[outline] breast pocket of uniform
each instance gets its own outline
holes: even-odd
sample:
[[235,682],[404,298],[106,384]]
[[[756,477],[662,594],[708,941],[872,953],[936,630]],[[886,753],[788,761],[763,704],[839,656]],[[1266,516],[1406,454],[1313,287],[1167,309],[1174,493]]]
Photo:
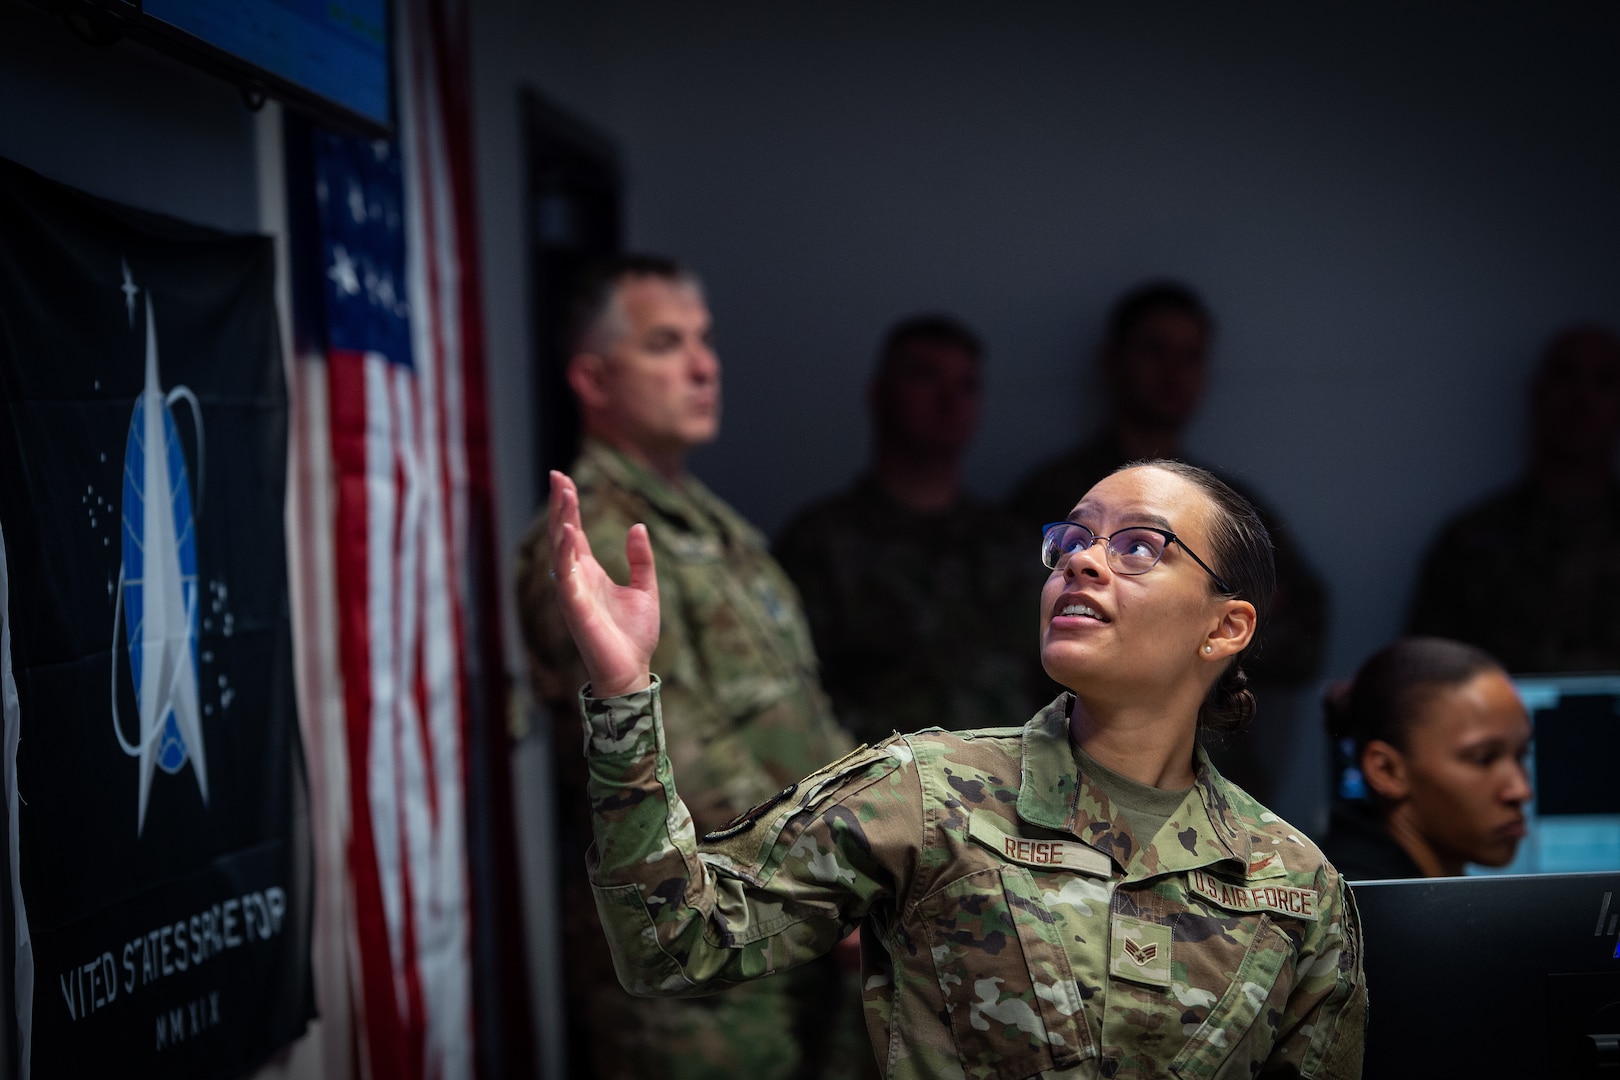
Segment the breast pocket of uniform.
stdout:
[[1057,921],[1045,905],[1030,872],[1019,866],[998,866],[971,873],[948,884],[923,901],[925,924],[931,927],[930,947],[964,1073],[975,1080],[1017,1080],[1050,1069],[1070,1068],[1095,1053],[1082,1012],[1082,999],[1059,937]]
[[1228,1077],[1249,1078],[1269,1056],[1277,1037],[1277,1030],[1293,981],[1284,974],[1293,968],[1294,954],[1292,941],[1267,913],[1252,917],[1253,934],[1233,975],[1201,1023],[1192,1032],[1188,1043],[1171,1063],[1171,1071],[1182,1080],[1217,1080]]
[[675,537],[670,543],[670,555],[658,568],[673,579],[676,587],[665,590],[665,619],[678,621],[691,641],[691,656],[700,668],[688,674],[706,685],[723,711],[732,715],[755,708],[777,691],[771,677],[781,662],[774,662],[776,634],[752,587],[751,568],[726,558],[726,551],[717,541],[706,537]]

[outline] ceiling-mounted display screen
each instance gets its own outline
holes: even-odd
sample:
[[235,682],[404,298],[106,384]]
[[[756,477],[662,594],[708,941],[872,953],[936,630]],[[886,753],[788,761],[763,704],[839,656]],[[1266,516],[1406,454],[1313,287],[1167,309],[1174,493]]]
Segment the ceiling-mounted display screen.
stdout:
[[392,102],[390,10],[393,0],[29,0],[38,6],[63,13],[81,37],[99,46],[126,39],[150,46],[239,86],[251,102],[267,95],[310,113],[331,126],[369,137],[389,137],[395,132]]
[[[141,15],[193,38],[239,62],[339,108],[380,131],[392,127],[389,78],[389,41],[387,0],[141,0]],[[280,96],[287,88],[267,84],[266,90]]]

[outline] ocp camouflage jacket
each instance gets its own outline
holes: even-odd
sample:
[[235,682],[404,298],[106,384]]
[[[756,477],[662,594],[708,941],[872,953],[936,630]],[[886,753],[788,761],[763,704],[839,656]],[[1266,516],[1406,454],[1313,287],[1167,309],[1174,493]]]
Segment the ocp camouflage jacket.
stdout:
[[1021,728],[898,736],[836,762],[698,842],[667,765],[656,684],[646,692],[597,701],[583,694],[595,844],[588,865],[621,983],[635,995],[703,994],[791,966],[826,951],[857,924],[862,930],[864,1000],[874,1049],[889,1077],[1249,1077],[1257,1073],[1322,1078],[1359,1076],[1366,1009],[1359,926],[1345,884],[1312,843],[1222,777],[1199,751],[1195,786],[1150,843],[1142,844],[1078,770],[1068,735],[1069,694],[1060,697]]

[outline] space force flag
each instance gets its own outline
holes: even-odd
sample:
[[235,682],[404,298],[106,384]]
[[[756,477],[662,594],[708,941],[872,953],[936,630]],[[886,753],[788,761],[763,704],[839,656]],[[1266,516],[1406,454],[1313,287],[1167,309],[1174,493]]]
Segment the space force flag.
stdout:
[[0,999],[10,1074],[21,1077],[98,1076],[228,1077],[243,1074],[303,1031],[313,1011],[309,954],[310,836],[292,679],[283,512],[286,481],[286,398],[276,329],[273,247],[267,238],[229,236],[92,199],[0,159],[0,697],[9,873],[0,890]]

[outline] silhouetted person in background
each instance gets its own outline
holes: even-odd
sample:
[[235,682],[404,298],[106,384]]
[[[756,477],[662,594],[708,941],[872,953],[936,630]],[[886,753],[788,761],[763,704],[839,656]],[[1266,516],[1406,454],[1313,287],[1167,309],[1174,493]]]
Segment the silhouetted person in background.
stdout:
[[1598,327],[1575,327],[1552,339],[1531,384],[1532,454],[1527,473],[1517,485],[1463,512],[1444,527],[1424,561],[1408,631],[1455,638],[1483,647],[1512,673],[1620,670],[1620,487],[1613,464],[1620,431],[1620,339]]
[[1532,737],[1529,718],[1508,675],[1483,650],[1458,642],[1435,638],[1407,638],[1385,647],[1365,662],[1353,681],[1337,685],[1323,701],[1331,737],[1354,740],[1353,756],[1367,787],[1367,799],[1336,801],[1328,835],[1322,846],[1335,866],[1350,880],[1461,875],[1468,863],[1497,867],[1510,863],[1526,831],[1525,804],[1532,795],[1524,760]]
[[[1099,372],[1108,394],[1109,411],[1103,434],[1028,472],[1008,500],[1009,508],[1026,522],[1037,526],[1063,517],[1073,490],[1084,490],[1126,462],[1155,458],[1189,459],[1182,440],[1204,397],[1214,321],[1200,298],[1189,288],[1176,282],[1151,282],[1129,291],[1115,303],[1098,357]],[[1275,543],[1278,581],[1275,604],[1266,626],[1261,628],[1261,647],[1249,665],[1254,680],[1296,686],[1317,675],[1323,656],[1327,605],[1326,588],[1307,564],[1274,513],[1246,487],[1207,463],[1193,462],[1208,467],[1259,509]]]
[[1046,682],[1029,661],[1035,627],[1028,614],[1042,584],[1035,531],[964,489],[962,459],[978,428],[983,389],[983,346],[971,329],[946,316],[930,315],[903,320],[887,334],[867,396],[873,430],[872,463],[849,490],[803,509],[779,534],[774,552],[800,591],[822,666],[822,680],[841,722],[861,740],[875,742],[895,730],[910,732],[934,725],[956,730],[999,725],[1044,703]]
[[[1182,438],[1204,398],[1214,320],[1198,295],[1182,284],[1160,280],[1142,285],[1124,294],[1113,307],[1097,358],[1098,372],[1108,396],[1109,410],[1103,433],[1027,473],[1008,501],[1009,508],[1030,527],[1064,517],[1072,491],[1084,490],[1126,462],[1152,458],[1192,459],[1184,452]],[[1266,718],[1286,726],[1290,701],[1275,690],[1300,686],[1316,676],[1324,657],[1327,592],[1275,515],[1252,491],[1208,463],[1193,462],[1213,471],[1257,508],[1269,528],[1275,547],[1277,587],[1270,615],[1259,631],[1260,644],[1247,666],[1261,702],[1273,700],[1280,713]],[[1264,748],[1242,735],[1229,747],[1211,746],[1222,770],[1262,800],[1275,799],[1273,775],[1287,754],[1287,740],[1269,740]]]

